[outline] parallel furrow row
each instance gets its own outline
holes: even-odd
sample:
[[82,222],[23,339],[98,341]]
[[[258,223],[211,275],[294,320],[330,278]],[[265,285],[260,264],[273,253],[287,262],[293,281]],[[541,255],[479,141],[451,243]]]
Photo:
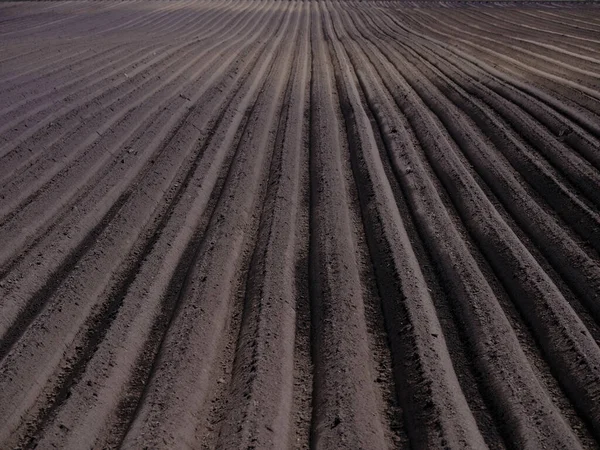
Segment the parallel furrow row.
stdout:
[[595,4],[359,1],[250,0],[84,1],[2,2],[0,8],[0,448],[163,448],[279,449],[336,448],[600,449],[600,10]]

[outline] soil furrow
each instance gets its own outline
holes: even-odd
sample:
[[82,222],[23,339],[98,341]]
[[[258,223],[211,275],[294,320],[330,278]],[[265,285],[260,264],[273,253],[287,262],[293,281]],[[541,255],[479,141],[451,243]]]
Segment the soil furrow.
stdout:
[[[115,133],[107,134],[108,138],[119,138],[116,144],[112,144],[115,150],[106,149],[102,154],[92,151],[98,146],[111,145],[101,140],[85,150],[84,154],[78,158],[72,157],[75,162],[62,171],[63,175],[57,183],[56,178],[51,178],[46,189],[34,191],[26,203],[21,205],[19,210],[14,210],[13,215],[8,217],[3,225],[5,236],[10,236],[11,230],[15,232],[14,224],[21,222],[28,211],[39,218],[44,217],[50,219],[56,216],[57,212],[64,211],[75,206],[75,201],[80,201],[91,187],[97,187],[98,181],[110,174],[120,157],[121,169],[129,168],[131,164],[138,168],[153,155],[138,144],[141,136],[147,136],[151,130],[160,137],[161,129],[154,122],[161,118],[162,128],[172,126],[186,110],[187,104],[199,94],[193,93],[191,98],[186,96],[173,99],[161,106],[155,104],[156,99],[147,94],[143,99],[151,109],[147,112],[142,110],[148,120],[143,122],[128,135],[120,136]],[[74,197],[63,197],[61,202],[53,204],[46,199],[67,186],[73,187],[73,176],[69,177],[71,173],[80,176],[79,186],[89,186],[89,188],[80,188]],[[5,258],[12,253],[36,234],[39,236],[46,232],[43,228],[21,234],[21,239],[11,239],[11,245],[5,248],[3,253]],[[214,71],[217,66],[213,66],[200,77],[194,78],[192,85],[202,83],[207,87],[212,80],[217,82],[220,71]],[[216,58],[225,68],[235,56],[224,51],[203,62],[205,66]],[[53,209],[45,210],[45,216],[40,214],[39,203],[53,206]],[[81,166],[88,170],[83,179],[79,173]],[[187,89],[193,92],[190,86],[174,86],[178,90]],[[125,120],[134,120],[140,117],[126,115]],[[236,41],[243,40],[244,34]],[[202,89],[198,92],[203,93],[206,89]],[[231,70],[239,70],[234,66]],[[111,160],[111,165],[105,164]],[[40,219],[40,224],[46,223]],[[95,167],[96,171],[89,172]],[[90,179],[95,181],[90,184]],[[122,129],[128,129],[122,125]]]
[[[167,152],[163,157],[163,163],[159,166],[161,170],[153,170],[153,176],[147,181],[151,182],[150,187],[154,192],[148,190],[148,188],[140,190],[139,192],[137,201],[130,202],[142,213],[141,219],[145,215],[152,211],[151,208],[148,212],[143,210],[148,207],[146,206],[153,203],[152,197],[147,194],[152,194],[156,197],[158,194],[158,198],[154,201],[156,202],[165,191],[165,187],[160,188],[160,183],[164,184],[168,180],[172,180],[173,174],[170,178],[166,178],[163,169],[168,168],[172,171],[178,167],[172,163],[174,162],[164,163],[170,160],[173,156],[172,152]],[[100,247],[99,249],[92,251],[92,259],[89,258],[90,255],[86,256],[87,260],[92,262],[92,273],[88,269],[89,276],[93,275],[94,271],[98,271],[98,262],[94,260],[94,254],[104,254],[107,256],[112,255],[109,252],[105,253],[107,249],[102,250]],[[62,314],[75,312],[73,311],[63,311],[61,307],[54,302],[50,311],[48,312],[54,311]],[[129,221],[127,217],[133,212],[130,209],[129,214],[122,215],[119,221],[125,224]],[[188,139],[192,138],[193,143],[193,134],[198,135],[198,131],[196,127],[192,124],[191,128],[194,130],[191,137],[188,130]],[[68,271],[67,275],[72,279],[73,277],[73,273]],[[77,273],[78,272],[77,268],[78,266],[73,267],[73,272]],[[119,249],[119,251],[122,255],[125,251],[125,249]],[[85,270],[85,264],[79,269],[80,273],[82,269]],[[64,284],[69,285],[68,283],[63,283],[61,289],[65,290]],[[59,353],[55,353],[55,357],[60,356],[61,352],[57,352]],[[39,367],[40,362],[40,358],[37,358],[37,363]],[[268,21],[262,25],[263,29],[268,23]],[[117,225],[113,224],[111,228],[117,227],[118,223]],[[88,290],[92,288],[92,286],[86,286]],[[180,142],[181,138],[175,142],[176,144]],[[3,394],[7,395],[9,394],[6,390]],[[75,263],[81,264],[76,259]],[[63,302],[67,301],[67,299],[62,299]],[[151,187],[153,183],[156,187]],[[113,265],[114,263],[114,254],[113,256]],[[90,308],[90,305],[87,305],[87,308]],[[70,332],[77,331],[75,329]],[[158,161],[162,160],[159,157]],[[110,262],[107,259],[106,263]],[[94,265],[97,268],[93,269]],[[107,237],[110,236],[109,232]],[[136,215],[132,216],[136,218]],[[96,283],[99,281],[101,280],[97,280]],[[257,38],[260,34],[256,36]],[[151,178],[155,178],[154,180]]]
[[[501,383],[494,382],[495,402],[502,415],[506,418],[508,412],[514,414],[515,428],[508,428],[507,431],[513,433],[526,429],[515,425],[520,422],[531,420],[531,413],[519,413],[514,407],[513,401],[508,400],[514,388],[502,387],[503,383],[526,383],[530,386],[526,390],[531,394],[537,392],[538,399],[532,401],[538,404],[545,404],[546,418],[542,422],[539,417],[536,423],[538,428],[535,437],[524,435],[513,434],[512,439],[518,439],[519,445],[527,446],[534,445],[548,433],[556,433],[556,427],[561,427],[567,435],[561,433],[561,437],[571,441],[567,446],[577,445],[575,437],[570,433],[547,396],[542,390],[532,371],[526,379],[524,372],[528,364],[512,330],[490,288],[481,289],[488,284],[484,279],[474,282],[479,287],[474,289],[465,284],[467,280],[466,273],[452,274],[452,271],[461,270],[461,266],[469,264],[471,268],[465,270],[473,277],[478,273],[483,278],[479,269],[475,269],[475,263],[462,242],[462,238],[449,236],[444,239],[447,245],[456,246],[454,250],[450,250],[445,253],[441,251],[441,241],[433,245],[432,252],[437,255],[441,263],[448,264],[443,261],[447,259],[454,262],[442,267],[448,288],[454,290],[460,289],[461,294],[453,293],[460,302],[461,315],[468,326],[477,326],[480,330],[475,334],[487,333],[491,334],[488,339],[492,342],[496,342],[500,339],[513,341],[511,353],[515,360],[515,365],[512,370],[505,364],[508,354],[484,356],[487,350],[482,341],[471,342],[479,356],[479,370],[486,373],[486,378],[490,376],[491,366],[504,360],[503,368],[494,369],[503,372],[503,379]],[[392,162],[401,183],[408,192],[409,202],[413,202],[413,213],[423,227],[444,219],[447,214],[441,206],[437,207],[439,211],[433,216],[428,216],[426,212],[431,206],[425,206],[433,200],[422,200],[411,193],[418,192],[422,195],[436,192],[435,188],[416,187],[427,179],[420,166],[424,163],[414,156],[400,163],[397,158],[411,155],[414,150],[407,154],[406,149],[406,144],[402,144],[403,151],[398,149],[391,152]],[[380,59],[378,63],[382,70],[390,70],[396,76],[384,79],[393,97],[407,117],[418,136],[424,139],[425,135],[420,135],[419,128],[414,120],[414,110],[406,109],[409,97],[402,98],[398,95],[394,95],[395,92],[407,92],[407,87],[397,86],[398,78],[397,71],[389,67],[391,63]],[[427,241],[431,242],[442,237],[442,230],[446,233],[454,228],[450,221],[445,226],[434,231],[424,228],[427,233]],[[374,110],[381,127],[396,128],[382,119],[389,116],[391,112],[383,114],[380,107]],[[383,136],[387,146],[394,142],[398,133]],[[497,332],[485,318],[495,317],[495,326],[505,331]],[[507,410],[501,403],[509,401],[513,406]],[[518,369],[521,373],[509,375],[509,371]],[[479,299],[467,303],[469,295]],[[367,98],[370,103],[374,101],[372,94],[368,94]],[[523,403],[520,407],[527,408],[527,403]],[[424,201],[428,201],[422,206],[418,204]],[[410,99],[412,105],[417,99]],[[416,184],[413,188],[408,182]],[[474,312],[469,312],[470,308],[474,308]],[[489,300],[483,300],[486,295]],[[485,328],[480,325],[483,321]],[[499,349],[495,347],[494,353]],[[425,144],[429,143],[426,138]],[[505,320],[499,321],[501,317]],[[460,250],[461,246],[465,249]],[[536,386],[535,390],[531,389]]]
[[523,1],[270,0],[32,1],[0,2],[0,418],[0,448],[116,449],[120,448],[381,449],[600,449],[600,38],[600,9],[595,2]]

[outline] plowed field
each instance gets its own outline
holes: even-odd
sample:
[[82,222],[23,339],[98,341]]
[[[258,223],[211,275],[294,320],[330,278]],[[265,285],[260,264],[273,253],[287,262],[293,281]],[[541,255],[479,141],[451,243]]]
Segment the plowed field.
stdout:
[[438,449],[599,449],[600,431],[600,6],[582,3],[451,3],[156,0],[142,1],[0,2],[0,448],[77,449],[302,449]]

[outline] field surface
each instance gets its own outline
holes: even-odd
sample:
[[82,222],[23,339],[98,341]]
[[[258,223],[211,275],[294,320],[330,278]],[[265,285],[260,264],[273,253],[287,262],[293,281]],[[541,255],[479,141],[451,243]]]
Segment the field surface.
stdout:
[[334,449],[595,449],[600,439],[600,6],[589,4],[450,3],[155,0],[116,1],[0,2],[0,449]]

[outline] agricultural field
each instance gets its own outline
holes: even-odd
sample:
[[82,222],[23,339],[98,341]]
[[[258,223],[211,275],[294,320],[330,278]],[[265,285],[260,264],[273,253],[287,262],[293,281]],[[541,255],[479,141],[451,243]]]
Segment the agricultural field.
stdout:
[[0,2],[0,449],[541,449],[598,449],[600,439],[600,5],[591,3],[212,0]]

